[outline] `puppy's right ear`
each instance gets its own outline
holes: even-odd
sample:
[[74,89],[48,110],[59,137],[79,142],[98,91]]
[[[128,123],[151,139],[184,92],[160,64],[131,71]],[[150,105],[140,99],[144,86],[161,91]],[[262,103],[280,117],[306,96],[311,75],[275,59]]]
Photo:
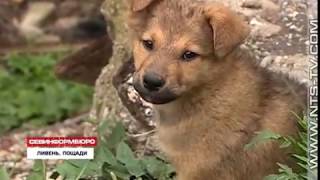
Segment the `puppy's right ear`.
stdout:
[[151,3],[155,1],[156,0],[130,0],[131,2],[131,11],[136,12],[140,11],[148,7]]
[[128,24],[130,28],[134,31],[138,32],[142,32],[142,29],[145,27],[148,16],[148,8],[155,2],[160,0],[129,0],[130,4],[130,10],[128,20]]

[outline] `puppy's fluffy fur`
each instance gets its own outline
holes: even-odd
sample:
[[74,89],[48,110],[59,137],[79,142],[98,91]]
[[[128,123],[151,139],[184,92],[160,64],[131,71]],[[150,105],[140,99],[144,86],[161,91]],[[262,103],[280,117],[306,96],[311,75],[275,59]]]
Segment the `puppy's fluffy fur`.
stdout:
[[[155,107],[159,121],[158,133],[161,149],[169,158],[177,170],[178,180],[259,180],[268,174],[275,173],[278,168],[276,163],[289,163],[289,152],[279,148],[277,142],[269,142],[261,144],[248,150],[243,147],[253,139],[256,132],[268,130],[284,135],[295,135],[297,131],[297,120],[293,112],[301,114],[304,109],[300,94],[296,94],[294,85],[290,86],[271,74],[260,69],[239,47],[249,33],[249,29],[245,22],[237,15],[222,5],[190,0],[131,0],[131,11],[129,21],[129,25],[132,30],[133,49],[136,71],[134,78],[134,84],[138,87],[138,91],[148,102],[156,102]],[[148,72],[153,72],[161,75],[166,81],[164,89],[157,92],[150,92],[143,90],[142,77]],[[196,52],[197,56],[189,61],[182,60],[181,55],[186,51]],[[153,42],[153,49],[147,49],[141,43],[146,40]],[[168,93],[175,96],[169,100],[165,97]]]

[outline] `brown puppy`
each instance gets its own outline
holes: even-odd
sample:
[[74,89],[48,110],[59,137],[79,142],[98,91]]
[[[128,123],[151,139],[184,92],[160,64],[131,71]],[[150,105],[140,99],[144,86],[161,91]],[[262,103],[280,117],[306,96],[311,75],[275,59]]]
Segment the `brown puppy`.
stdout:
[[159,121],[158,133],[160,142],[160,146],[177,170],[178,180],[259,180],[271,173],[275,173],[277,169],[277,162],[288,162],[288,153],[280,149],[275,142],[264,143],[246,151],[244,146],[250,142],[257,131],[270,130],[285,135],[293,135],[297,133],[296,118],[292,112],[301,113],[303,109],[295,93],[271,75],[257,67],[238,47],[249,33],[248,27],[240,17],[225,7],[217,4],[191,0],[132,0],[129,26],[133,31],[133,47],[136,71],[134,78],[134,85],[136,89],[145,100],[155,104]]

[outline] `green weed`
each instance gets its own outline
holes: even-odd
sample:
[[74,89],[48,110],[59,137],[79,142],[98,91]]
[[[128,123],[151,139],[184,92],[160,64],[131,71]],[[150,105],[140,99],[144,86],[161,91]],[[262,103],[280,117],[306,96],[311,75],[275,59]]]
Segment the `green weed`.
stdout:
[[58,80],[54,75],[53,68],[56,62],[57,55],[48,54],[50,55],[39,55],[35,56],[31,55],[10,55],[4,64],[0,65],[0,134],[21,126],[26,123],[34,125],[46,125],[63,119],[75,113],[89,108],[91,101],[92,89],[84,86]]

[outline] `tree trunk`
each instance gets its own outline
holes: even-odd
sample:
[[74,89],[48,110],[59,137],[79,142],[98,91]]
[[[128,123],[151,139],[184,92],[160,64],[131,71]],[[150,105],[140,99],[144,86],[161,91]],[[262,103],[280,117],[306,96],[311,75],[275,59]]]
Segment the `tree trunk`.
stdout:
[[104,67],[96,83],[93,106],[89,117],[93,120],[114,119],[119,116],[120,113],[126,111],[120,100],[117,92],[113,84],[113,78],[114,76],[120,68],[122,64],[130,58],[130,48],[127,35],[128,31],[125,22],[127,9],[125,0],[107,0],[102,6],[102,11],[108,20],[109,24],[108,28],[108,32],[110,36],[113,41],[113,55],[109,60],[109,64]]
[[134,71],[131,50],[128,33],[128,28],[126,24],[128,9],[129,4],[127,0],[106,0],[102,7],[102,12],[108,21],[108,32],[113,42],[112,54],[113,54],[109,61],[108,65],[103,68],[99,77],[96,82],[93,106],[90,115],[90,119],[98,123],[106,119],[110,125],[115,124],[116,120],[123,122],[129,134],[129,141],[137,153],[142,155],[147,153],[151,153],[155,148],[151,145],[155,143],[149,143],[153,137],[148,132],[153,132],[154,126],[148,117],[143,111],[145,108],[144,103],[141,103],[141,99],[137,96],[138,101],[134,102],[129,100],[130,98],[128,94],[128,87],[133,86],[128,83],[126,83],[132,75]]

